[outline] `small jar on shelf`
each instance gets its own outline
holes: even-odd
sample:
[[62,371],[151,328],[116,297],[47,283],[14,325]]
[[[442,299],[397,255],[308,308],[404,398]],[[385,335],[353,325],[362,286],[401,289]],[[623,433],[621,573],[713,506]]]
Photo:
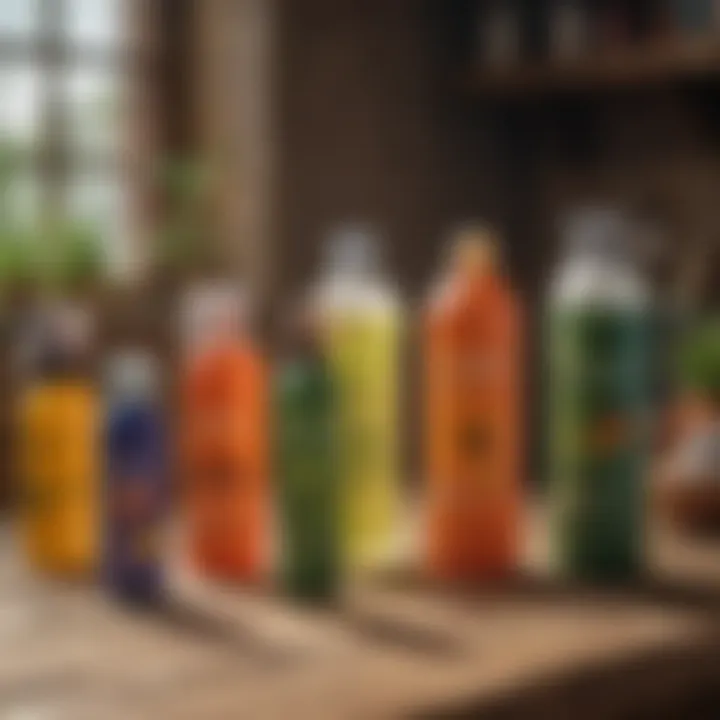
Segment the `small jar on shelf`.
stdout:
[[477,51],[477,60],[481,67],[490,67],[495,68],[517,64],[520,60],[522,55],[522,21],[519,3],[514,0],[487,0],[477,4],[476,25]]

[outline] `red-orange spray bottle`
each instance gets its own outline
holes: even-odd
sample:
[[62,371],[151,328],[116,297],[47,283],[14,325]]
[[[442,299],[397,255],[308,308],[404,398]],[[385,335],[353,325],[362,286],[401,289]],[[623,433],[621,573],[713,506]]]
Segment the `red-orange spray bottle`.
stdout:
[[190,551],[195,568],[205,576],[223,580],[254,581],[265,571],[268,529],[268,465],[266,371],[264,362],[243,329],[241,301],[233,288],[217,286],[193,293],[185,310],[190,329],[182,392],[182,468],[185,479],[185,500]]
[[503,577],[515,569],[518,554],[521,496],[521,324],[519,306],[497,263],[497,243],[490,233],[482,228],[470,228],[459,232],[452,252],[450,265],[431,297],[426,327],[426,385],[427,563],[430,574],[440,580],[473,581]]

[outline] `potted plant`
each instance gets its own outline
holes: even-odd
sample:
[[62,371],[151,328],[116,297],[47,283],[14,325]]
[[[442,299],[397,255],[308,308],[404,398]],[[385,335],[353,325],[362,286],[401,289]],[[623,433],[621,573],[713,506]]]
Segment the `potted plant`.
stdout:
[[713,318],[699,324],[689,331],[679,351],[678,372],[680,391],[676,409],[676,437],[668,457],[661,464],[659,481],[660,496],[664,512],[674,525],[684,531],[694,534],[720,534],[720,318]]

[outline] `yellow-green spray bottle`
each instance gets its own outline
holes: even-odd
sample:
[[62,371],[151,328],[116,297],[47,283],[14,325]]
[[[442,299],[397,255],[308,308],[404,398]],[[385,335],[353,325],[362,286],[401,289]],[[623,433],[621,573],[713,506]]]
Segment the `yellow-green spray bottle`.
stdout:
[[344,554],[350,569],[359,570],[383,564],[391,555],[394,531],[397,526],[400,483],[399,478],[398,385],[399,338],[402,321],[399,294],[382,272],[378,240],[371,231],[360,227],[343,227],[331,234],[327,245],[325,267],[317,295],[318,310],[324,324],[326,350],[337,393],[339,453],[343,484],[340,515],[344,531]]

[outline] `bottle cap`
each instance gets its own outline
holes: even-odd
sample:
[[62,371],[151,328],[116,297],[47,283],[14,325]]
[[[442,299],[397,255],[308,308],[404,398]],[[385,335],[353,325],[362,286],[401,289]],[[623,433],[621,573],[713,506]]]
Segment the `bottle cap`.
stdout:
[[606,207],[586,207],[575,210],[566,217],[564,227],[564,235],[571,253],[580,254],[606,259],[625,260],[632,259],[629,244],[629,223],[624,214],[618,209]]
[[246,322],[248,313],[247,298],[243,290],[229,283],[220,282],[200,284],[189,290],[182,302],[182,331],[186,347],[198,348],[216,340],[235,337]]
[[91,307],[76,302],[53,300],[40,308],[35,316],[29,319],[26,333],[19,346],[17,360],[22,371],[34,373],[46,378],[68,376],[86,373],[94,346],[95,328],[95,318]]
[[379,236],[375,230],[369,226],[357,225],[345,225],[336,229],[329,235],[325,250],[326,264],[331,270],[342,274],[361,275],[373,274],[380,271],[381,263],[380,243]]
[[106,379],[108,390],[112,396],[126,398],[149,397],[157,393],[159,382],[159,370],[157,361],[151,353],[141,350],[129,349],[118,352],[107,361],[106,370]]
[[458,230],[454,237],[451,256],[453,266],[463,271],[483,274],[494,271],[497,267],[499,252],[499,242],[495,233],[487,226],[479,224],[465,226]]

